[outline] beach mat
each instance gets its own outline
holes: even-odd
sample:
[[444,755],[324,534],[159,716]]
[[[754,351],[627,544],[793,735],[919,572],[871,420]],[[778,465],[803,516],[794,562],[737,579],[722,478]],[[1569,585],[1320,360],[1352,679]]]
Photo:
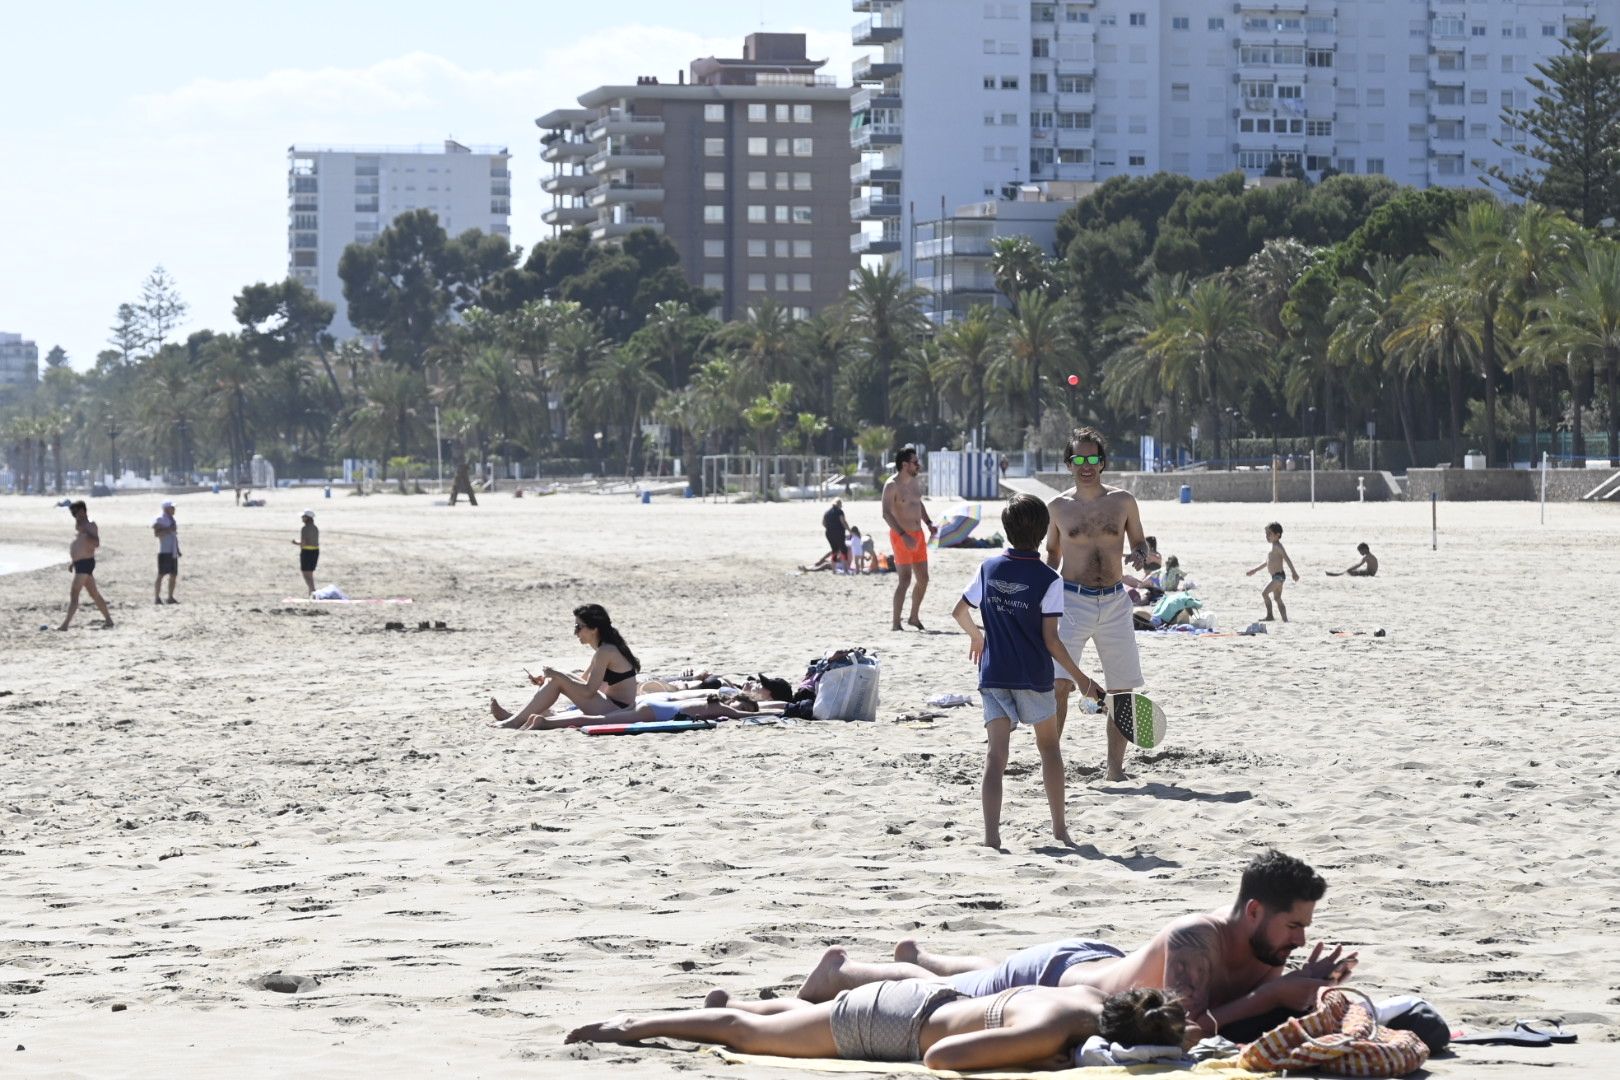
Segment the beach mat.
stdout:
[[1168,1075],[1213,1078],[1220,1080],[1256,1080],[1284,1075],[1278,1073],[1250,1071],[1239,1067],[1234,1060],[1201,1062],[1189,1068],[1158,1064],[1076,1067],[1058,1070],[981,1070],[968,1073],[932,1069],[917,1063],[889,1063],[850,1061],[838,1059],[807,1059],[744,1054],[721,1047],[712,1047],[712,1051],[728,1063],[813,1072],[858,1074],[903,1075],[980,1080],[1085,1080],[1091,1078]]
[[408,604],[413,603],[413,599],[409,597],[394,597],[354,599],[315,599],[308,597],[284,597],[281,602],[285,604],[365,605],[377,605]]
[[583,726],[579,729],[583,734],[591,736],[654,734],[661,733],[675,733],[700,730],[712,730],[716,725],[711,721],[699,719],[650,721],[616,724],[604,724]]

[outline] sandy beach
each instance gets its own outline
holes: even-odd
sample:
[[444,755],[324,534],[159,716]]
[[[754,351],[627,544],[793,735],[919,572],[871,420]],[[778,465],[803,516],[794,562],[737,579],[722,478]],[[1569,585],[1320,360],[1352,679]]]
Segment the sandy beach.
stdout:
[[[91,501],[104,541],[96,573],[118,625],[102,632],[88,603],[69,633],[50,632],[66,608],[69,515],[43,498],[0,499],[0,545],[60,548],[58,565],[0,577],[0,734],[5,747],[0,799],[0,1051],[7,1075],[158,1077],[282,1073],[307,1076],[788,1077],[807,1074],[733,1066],[704,1051],[562,1046],[568,1028],[618,1012],[693,1006],[715,985],[746,995],[791,992],[822,948],[841,941],[876,959],[907,935],[953,950],[997,952],[1062,936],[1103,937],[1130,949],[1173,916],[1230,903],[1241,863],[1273,843],[1313,864],[1330,882],[1312,936],[1361,950],[1357,985],[1376,996],[1421,992],[1457,1026],[1495,1027],[1521,1017],[1562,1016],[1581,1042],[1547,1048],[1467,1047],[1428,1066],[1439,1077],[1613,1076],[1620,1063],[1620,858],[1615,849],[1620,632],[1601,600],[1620,591],[1620,506],[1513,504],[1440,504],[1439,552],[1430,551],[1429,505],[1142,505],[1145,528],[1188,570],[1226,631],[1259,618],[1263,524],[1277,518],[1303,580],[1286,588],[1292,623],[1258,637],[1142,638],[1143,669],[1171,724],[1165,746],[1129,758],[1130,781],[1104,782],[1098,721],[1072,719],[1065,737],[1073,850],[1050,844],[1033,739],[1014,737],[999,854],[978,846],[983,735],[976,706],[927,722],[896,722],[937,692],[972,692],[976,679],[948,610],[985,551],[937,553],[922,634],[887,630],[892,578],[793,574],[821,552],[820,504],[749,506],[585,496],[485,497],[477,509],[388,494],[362,498],[275,491],[264,509],[236,509],[229,494],[180,497],[181,605],[153,607],[156,495]],[[868,645],[882,657],[882,706],[876,724],[808,723],[629,739],[489,730],[486,699],[524,700],[523,667],[579,665],[570,608],[604,603],[648,669],[798,674],[830,645]],[[295,540],[303,506],[316,508],[324,548],[318,578],[356,597],[412,597],[411,605],[322,607],[301,603]],[[1366,540],[1383,562],[1376,580],[1331,578]],[[882,536],[877,502],[853,502],[849,520]],[[307,993],[264,989],[277,972],[318,981]],[[1330,636],[1331,628],[1388,629],[1387,638]]]

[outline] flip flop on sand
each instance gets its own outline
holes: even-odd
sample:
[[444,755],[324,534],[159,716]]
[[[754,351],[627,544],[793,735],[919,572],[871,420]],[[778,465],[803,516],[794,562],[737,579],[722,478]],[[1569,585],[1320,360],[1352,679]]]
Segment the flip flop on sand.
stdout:
[[1559,1021],[1539,1018],[1534,1019],[1520,1019],[1516,1021],[1513,1028],[1534,1034],[1545,1035],[1551,1042],[1559,1044],[1574,1044],[1578,1038],[1576,1033],[1565,1030]]
[[1548,1035],[1530,1030],[1520,1026],[1464,1035],[1453,1033],[1449,1042],[1454,1044],[1536,1046],[1549,1046],[1552,1041]]

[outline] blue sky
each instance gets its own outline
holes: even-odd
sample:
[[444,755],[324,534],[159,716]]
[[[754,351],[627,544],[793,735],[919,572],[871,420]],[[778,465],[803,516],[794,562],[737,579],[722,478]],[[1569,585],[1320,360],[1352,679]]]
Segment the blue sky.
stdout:
[[854,14],[848,0],[705,0],[701,4],[648,0],[426,3],[421,0],[300,0],[227,4],[164,0],[143,4],[59,0],[41,4],[4,3],[6,54],[0,65],[0,331],[20,332],[46,350],[60,343],[80,370],[93,364],[121,302],[134,300],[148,271],[162,263],[192,308],[184,330],[232,328],[231,297],[246,283],[283,278],[286,266],[285,150],[291,143],[432,144],[445,139],[507,145],[513,153],[513,240],[526,248],[545,236],[535,117],[598,84],[632,81],[640,73],[671,79],[695,55],[739,55],[743,36],[758,29],[808,32],[812,55],[831,59],[827,71],[848,82]]

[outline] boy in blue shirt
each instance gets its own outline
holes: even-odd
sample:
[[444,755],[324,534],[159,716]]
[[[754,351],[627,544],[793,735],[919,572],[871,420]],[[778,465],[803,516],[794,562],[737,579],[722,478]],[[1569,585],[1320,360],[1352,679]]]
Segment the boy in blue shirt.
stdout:
[[[953,616],[970,637],[970,656],[980,667],[979,691],[983,702],[988,745],[982,793],[986,846],[1000,848],[999,825],[1003,780],[1012,728],[1022,723],[1034,729],[1055,838],[1066,844],[1074,844],[1066,829],[1064,775],[1054,693],[1054,660],[1086,694],[1100,701],[1105,691],[1080,670],[1058,636],[1058,621],[1065,609],[1060,575],[1042,560],[1038,548],[1050,525],[1046,504],[1031,495],[1016,494],[1002,512],[1002,523],[1010,545],[1006,553],[984,561],[953,611]],[[984,631],[974,624],[968,609],[980,608]]]

